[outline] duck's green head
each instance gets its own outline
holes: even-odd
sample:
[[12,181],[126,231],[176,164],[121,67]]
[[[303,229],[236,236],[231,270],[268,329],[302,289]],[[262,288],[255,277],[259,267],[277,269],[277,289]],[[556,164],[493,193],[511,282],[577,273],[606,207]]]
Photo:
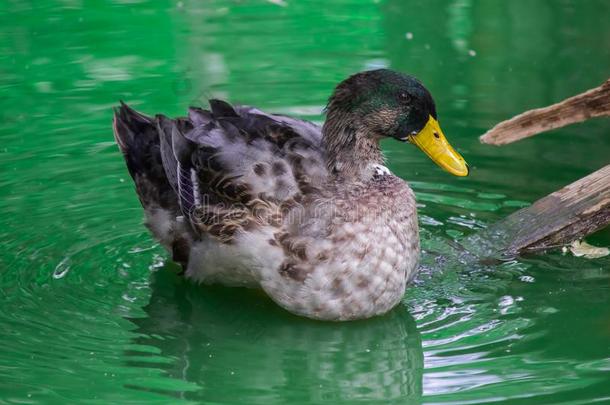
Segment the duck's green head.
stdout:
[[400,141],[413,143],[443,169],[457,176],[468,176],[468,167],[462,156],[453,149],[446,139],[438,123],[435,104],[431,95],[421,82],[412,76],[386,69],[380,69],[357,73],[340,83],[331,97],[328,106],[329,120],[334,112],[344,120],[352,121],[362,131],[381,138],[390,137]]

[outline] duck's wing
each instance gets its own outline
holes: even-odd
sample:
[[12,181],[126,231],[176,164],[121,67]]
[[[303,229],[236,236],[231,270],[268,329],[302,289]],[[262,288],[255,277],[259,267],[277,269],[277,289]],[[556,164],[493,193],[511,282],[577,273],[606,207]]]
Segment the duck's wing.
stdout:
[[[183,211],[195,228],[225,242],[231,242],[240,231],[250,231],[259,226],[272,225],[280,227],[283,214],[290,206],[298,203],[303,195],[310,193],[324,182],[327,176],[320,128],[304,121],[268,114],[248,107],[234,108],[227,103],[219,100],[210,100],[210,111],[191,107],[189,111],[189,121],[194,127],[184,133],[173,126],[172,145],[180,171],[188,170],[190,176],[180,175],[178,179],[178,189],[193,189],[198,198],[193,198],[194,205],[190,205],[188,201],[181,202]],[[189,150],[181,156],[175,152]]]
[[208,234],[224,242],[230,242],[238,231],[280,222],[281,210],[298,202],[303,195],[311,192],[324,182],[327,176],[320,127],[312,123],[285,116],[268,114],[250,107],[234,107],[220,100],[210,100],[211,110],[191,108],[186,118],[171,119],[161,116],[150,118],[138,113],[124,105],[118,109],[115,118],[115,135],[126,160],[144,208],[160,206],[177,216],[182,215],[195,234]]

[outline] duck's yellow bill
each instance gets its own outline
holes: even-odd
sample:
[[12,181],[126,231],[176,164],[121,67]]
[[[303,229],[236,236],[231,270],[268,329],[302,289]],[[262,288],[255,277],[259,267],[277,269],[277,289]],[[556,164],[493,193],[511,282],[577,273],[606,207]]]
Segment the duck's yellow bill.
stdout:
[[446,139],[437,121],[430,115],[429,120],[423,129],[417,134],[408,136],[407,140],[418,147],[433,161],[439,166],[451,174],[458,176],[467,176],[469,172],[468,166],[463,157],[453,149]]

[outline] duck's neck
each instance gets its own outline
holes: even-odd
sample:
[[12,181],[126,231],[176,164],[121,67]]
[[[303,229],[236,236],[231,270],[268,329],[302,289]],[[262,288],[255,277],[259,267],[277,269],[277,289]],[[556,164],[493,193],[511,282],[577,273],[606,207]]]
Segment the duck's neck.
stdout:
[[327,118],[322,130],[322,138],[326,153],[326,162],[329,173],[333,176],[349,181],[365,180],[371,177],[374,172],[374,164],[383,164],[384,158],[379,145],[379,137],[366,131],[364,126],[353,120],[350,114],[335,110],[329,110]]

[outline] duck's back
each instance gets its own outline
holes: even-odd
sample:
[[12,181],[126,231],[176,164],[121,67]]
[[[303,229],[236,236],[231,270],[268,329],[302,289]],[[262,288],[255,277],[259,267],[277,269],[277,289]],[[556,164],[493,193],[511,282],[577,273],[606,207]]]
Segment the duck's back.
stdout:
[[[327,178],[320,127],[312,123],[280,115],[271,115],[250,107],[234,107],[222,101],[210,100],[211,110],[191,108],[187,117],[172,119],[159,115],[153,118],[139,113],[123,104],[115,112],[114,131],[117,142],[125,157],[129,171],[134,180],[139,198],[145,210],[147,226],[161,243],[172,252],[173,258],[187,270],[193,257],[213,250],[220,267],[226,255],[236,257],[239,253],[234,246],[238,237],[271,227],[280,230],[285,214],[299,204],[304,195],[314,192]],[[213,274],[206,281],[221,281],[232,284],[250,284],[249,276],[226,270],[215,280]],[[214,262],[214,257],[206,257],[207,262]],[[227,272],[232,280],[223,280]],[[236,258],[236,264],[244,261]]]

